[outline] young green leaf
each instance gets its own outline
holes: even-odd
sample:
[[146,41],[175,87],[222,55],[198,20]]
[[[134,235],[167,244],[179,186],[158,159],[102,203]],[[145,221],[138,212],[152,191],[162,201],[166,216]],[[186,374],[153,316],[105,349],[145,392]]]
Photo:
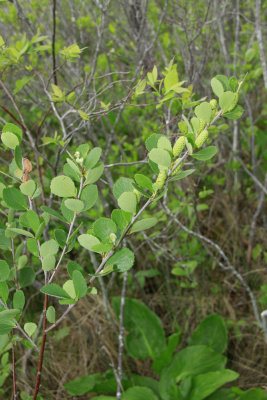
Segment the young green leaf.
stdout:
[[0,260],[0,282],[6,281],[8,279],[10,271],[8,263],[4,260]]
[[117,229],[117,227],[115,223],[114,223],[112,219],[101,217],[103,218],[100,218],[94,223],[93,228],[94,234],[99,238],[101,242],[109,242],[110,240],[110,234],[115,233],[116,233]]
[[76,190],[75,186],[73,182],[68,176],[61,175],[52,179],[50,187],[52,193],[60,197],[74,197],[76,194]]
[[49,306],[46,312],[46,315],[48,322],[53,323],[51,324],[55,323],[56,319],[56,315],[55,308],[53,306]]
[[89,169],[87,175],[85,185],[86,183],[86,185],[95,183],[102,175],[104,170],[104,164],[101,162],[102,163],[98,163],[96,167],[92,169]]
[[151,217],[153,218],[149,218],[143,219],[134,223],[131,229],[131,233],[134,233],[148,229],[149,229],[157,224],[158,221],[157,218]]
[[198,119],[202,120],[206,123],[209,123],[210,121],[212,111],[211,109],[211,105],[207,102],[203,102],[195,108],[195,113]]
[[31,337],[35,332],[37,328],[37,325],[35,323],[29,322],[30,323],[26,323],[24,326],[24,329],[25,331],[28,335],[29,336]]
[[55,256],[50,254],[44,256],[42,260],[42,269],[45,271],[49,271],[55,268],[56,260]]
[[49,255],[53,255],[57,254],[59,248],[58,244],[54,239],[50,239],[42,244],[40,250],[42,257],[48,256]]
[[30,180],[26,182],[21,184],[20,187],[21,192],[25,195],[31,197],[32,197],[35,192],[36,188],[36,183],[32,180]]
[[32,210],[28,210],[28,211],[24,213],[19,217],[19,221],[22,226],[26,227],[31,229],[36,233],[39,227],[40,223],[40,221],[38,215]]
[[169,182],[174,181],[176,181],[184,178],[192,174],[195,170],[196,169],[190,169],[188,170],[182,171],[180,172],[176,175],[172,177],[168,180]]
[[170,167],[171,163],[171,157],[167,150],[157,148],[156,149],[152,149],[149,153],[149,159],[154,162],[161,167],[165,167],[166,168]]
[[135,214],[136,212],[137,201],[136,196],[133,192],[125,192],[119,197],[118,202],[118,204],[121,209],[127,212],[129,212]]
[[87,293],[87,285],[85,280],[81,272],[77,270],[74,270],[72,276],[74,287],[77,298],[81,298],[85,296]]
[[224,91],[224,87],[222,83],[217,79],[216,78],[212,78],[211,81],[211,86],[214,93],[217,97],[221,97],[220,96]]
[[79,213],[83,210],[84,206],[84,202],[78,199],[66,199],[64,202],[65,206],[70,210],[76,213]]
[[99,160],[102,153],[102,149],[98,147],[96,147],[92,149],[87,156],[84,163],[84,166],[86,170],[91,169],[96,165]]
[[124,272],[128,270],[133,266],[134,262],[134,253],[130,250],[127,248],[122,248],[114,253],[105,264],[105,268],[111,266],[116,266],[116,270],[119,272]]
[[192,154],[192,157],[196,159],[201,161],[205,161],[210,159],[217,153],[217,149],[216,146],[210,146],[196,153]]
[[86,211],[93,207],[95,204],[98,198],[98,190],[96,185],[88,185],[84,187],[81,193],[81,197],[80,197],[84,204],[84,209],[82,210]]
[[70,297],[66,291],[57,284],[53,283],[51,283],[44,286],[40,289],[41,292],[50,296],[51,296],[64,299],[70,299]]
[[90,234],[83,234],[78,237],[78,240],[81,246],[89,250],[93,251],[93,247],[98,244],[100,243],[100,242],[98,238]]
[[25,303],[25,296],[22,290],[18,290],[14,293],[13,298],[13,308],[18,309],[22,311],[24,307]]

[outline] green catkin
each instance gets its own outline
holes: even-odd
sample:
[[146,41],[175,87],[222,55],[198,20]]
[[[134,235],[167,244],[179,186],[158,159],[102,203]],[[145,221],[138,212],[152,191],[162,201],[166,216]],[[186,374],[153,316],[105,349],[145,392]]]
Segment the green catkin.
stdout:
[[178,138],[173,147],[173,155],[175,158],[178,157],[183,150],[185,146],[186,141],[184,136],[182,136]]
[[206,129],[202,131],[197,137],[195,141],[195,144],[197,148],[203,147],[201,146],[204,144],[208,137],[208,129],[207,131]]
[[[175,169],[171,174],[171,175],[175,175],[179,172],[180,172],[183,166],[183,162],[181,162]],[[178,162],[182,159],[180,158],[178,158],[175,162],[174,164],[178,164],[176,163]]]
[[217,100],[216,99],[212,99],[211,101],[210,99],[210,105],[212,110],[216,110],[217,108]]
[[162,189],[165,183],[167,176],[167,171],[165,170],[160,170],[160,171],[157,178],[155,183],[157,184],[159,189]]
[[136,195],[137,203],[139,203],[141,199],[141,193],[136,189],[134,189],[133,193]]

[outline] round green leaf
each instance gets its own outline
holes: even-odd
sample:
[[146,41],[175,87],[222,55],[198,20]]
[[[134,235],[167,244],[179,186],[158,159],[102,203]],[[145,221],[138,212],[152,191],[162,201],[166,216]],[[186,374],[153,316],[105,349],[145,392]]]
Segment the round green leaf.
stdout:
[[149,218],[143,219],[134,223],[131,229],[131,233],[142,231],[148,229],[149,229],[155,225],[156,225],[158,221],[157,218],[151,217],[153,218]]
[[195,113],[197,117],[198,118],[206,123],[209,123],[210,121],[212,111],[211,108],[210,104],[207,102],[203,102],[195,108]]
[[96,147],[91,150],[87,156],[84,163],[84,166],[86,170],[91,169],[96,165],[99,160],[100,157],[102,153],[102,149],[98,147]]
[[63,288],[70,297],[71,299],[75,299],[77,296],[76,297],[76,292],[74,286],[73,280],[68,280],[63,284]]
[[133,266],[134,262],[134,254],[131,250],[127,248],[123,248],[115,252],[109,259],[105,264],[105,268],[111,266],[117,266],[116,270],[120,272],[123,272],[128,270]]
[[88,173],[85,184],[87,185],[90,184],[94,183],[100,178],[103,173],[104,169],[104,165],[101,161],[95,168],[89,170]]
[[80,213],[83,209],[84,208],[84,204],[81,200],[77,199],[66,199],[64,203],[67,208],[72,211],[76,213]]
[[216,146],[209,146],[202,150],[201,150],[198,152],[191,155],[194,158],[201,161],[205,161],[210,159],[217,153],[217,149]]
[[81,200],[83,201],[84,205],[84,211],[86,211],[93,207],[96,202],[98,198],[98,190],[96,185],[88,185],[84,187],[81,194]]
[[42,244],[40,250],[42,257],[45,257],[49,255],[53,255],[57,254],[59,248],[58,244],[54,239],[50,239]]
[[10,270],[9,267],[8,263],[4,260],[0,260],[0,282],[3,282],[7,280],[8,279]]
[[10,132],[3,132],[1,136],[1,141],[2,139],[3,144],[9,148],[14,150],[19,144],[19,140],[16,135]]
[[212,78],[211,81],[211,86],[214,93],[218,98],[224,91],[224,88],[222,84],[218,79],[214,78]]
[[219,98],[219,104],[223,112],[227,112],[232,107],[235,102],[236,104],[236,93],[230,92],[232,91],[229,91],[222,93]]
[[42,269],[45,271],[49,271],[55,268],[56,260],[55,256],[50,254],[44,257],[43,256],[42,263]]
[[115,223],[111,219],[107,218],[100,218],[94,223],[93,228],[94,234],[103,242],[109,242],[110,240],[110,234],[112,233],[116,233],[117,229],[117,227]]
[[7,206],[16,210],[19,211],[27,210],[28,209],[28,205],[25,196],[18,189],[14,188],[5,188],[3,191],[3,198],[7,205]]
[[68,176],[61,175],[52,179],[50,187],[52,193],[60,197],[74,197],[76,194],[76,189],[74,183]]
[[24,294],[22,290],[19,290],[15,292],[13,298],[13,308],[21,310],[23,310],[25,303],[25,298]]
[[10,132],[15,135],[16,135],[19,141],[20,144],[22,140],[22,130],[17,126],[11,123],[8,123],[3,127],[2,132]]
[[32,197],[36,189],[36,183],[32,180],[30,180],[26,182],[21,184],[20,187],[21,192],[25,195],[31,197]]
[[163,149],[167,150],[172,152],[172,146],[170,140],[165,136],[161,136],[158,141],[157,143],[157,147]]
[[29,322],[30,323],[26,323],[24,326],[24,329],[25,331],[28,335],[29,336],[31,337],[35,332],[37,328],[37,325],[35,323]]
[[19,282],[21,288],[24,287],[30,286],[34,281],[35,279],[35,273],[32,267],[26,267],[21,269],[20,268],[18,276]]
[[133,180],[128,178],[120,177],[115,183],[113,189],[113,193],[116,199],[117,199],[125,192],[130,192],[134,190],[134,188],[132,184],[133,182]]
[[121,209],[127,212],[129,212],[135,214],[136,212],[136,208],[137,202],[136,195],[132,192],[125,192],[119,197],[118,202],[118,204]]
[[153,148],[149,153],[149,159],[158,165],[164,167],[168,168],[171,164],[171,158],[170,154],[166,150],[158,148]]
[[36,239],[30,238],[28,239],[27,240],[27,247],[31,254],[32,254],[36,257],[39,257],[39,251]]
[[89,250],[93,251],[93,247],[98,244],[100,243],[99,239],[96,237],[92,235],[88,234],[83,234],[78,237],[78,240],[81,246]]
[[48,322],[53,323],[55,323],[56,318],[54,317],[56,317],[55,308],[53,306],[49,306],[47,310],[46,315]]
[[39,228],[40,222],[38,215],[32,210],[28,210],[28,211],[24,213],[19,217],[19,221],[22,226],[32,229],[35,232],[37,232],[38,228]]

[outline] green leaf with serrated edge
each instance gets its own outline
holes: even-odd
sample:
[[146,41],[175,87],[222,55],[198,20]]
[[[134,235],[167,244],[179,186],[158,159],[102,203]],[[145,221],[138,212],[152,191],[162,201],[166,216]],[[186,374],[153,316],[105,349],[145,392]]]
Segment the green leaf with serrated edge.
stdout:
[[93,251],[92,249],[94,245],[100,244],[100,242],[98,238],[90,234],[83,234],[78,237],[78,240],[81,246],[89,250]]
[[0,260],[0,282],[6,281],[8,279],[10,271],[8,263],[4,260]]
[[157,144],[157,148],[161,148],[168,151],[172,152],[172,146],[170,141],[166,136],[162,136],[161,134],[161,136],[158,140]]
[[218,98],[224,91],[224,87],[222,83],[217,79],[216,78],[212,78],[211,81],[211,86],[214,93]]
[[83,275],[84,277],[85,275],[85,273],[83,269],[77,262],[73,261],[69,261],[67,265],[67,270],[70,277],[72,280],[72,277],[73,271],[77,270],[81,272]]
[[152,182],[149,178],[144,175],[140,174],[136,174],[134,178],[135,178],[136,183],[144,189],[148,189],[151,193],[153,193],[153,189]]
[[17,165],[17,166],[19,169],[23,169],[22,162],[22,153],[21,148],[22,147],[18,146],[15,148],[14,155],[15,161]]
[[176,181],[184,178],[190,175],[194,172],[195,172],[195,169],[191,169],[183,171],[182,171],[178,173],[178,174],[174,176],[169,179],[168,178],[168,182]]
[[37,328],[37,325],[35,323],[29,322],[30,323],[25,323],[24,328],[25,331],[28,335],[29,336],[31,337],[35,332]]
[[19,211],[23,211],[28,209],[28,205],[25,196],[18,189],[14,188],[5,188],[3,191],[3,198],[6,203],[8,207],[12,208],[15,210]]
[[16,135],[10,132],[2,132],[1,139],[4,145],[9,148],[14,150],[19,144],[19,140]]
[[70,298],[74,300],[75,299],[77,298],[74,286],[73,280],[68,280],[63,284],[63,288],[70,297]]
[[80,199],[83,201],[84,205],[84,211],[86,211],[93,207],[95,204],[98,198],[98,189],[96,185],[87,185],[82,190]]
[[36,233],[39,227],[40,223],[40,221],[38,215],[32,210],[28,210],[28,211],[24,213],[19,217],[19,221],[22,226],[26,227],[31,229]]
[[158,221],[157,218],[151,217],[153,218],[146,218],[141,220],[134,223],[131,229],[131,233],[133,233],[141,231],[148,229],[149,229],[157,224]]
[[45,271],[50,271],[55,268],[56,260],[55,256],[50,254],[51,255],[44,256],[42,260],[42,269]]
[[4,335],[9,333],[13,329],[15,328],[16,324],[13,318],[7,317],[8,316],[2,317],[0,312],[0,335]]
[[152,149],[149,153],[149,159],[157,164],[158,165],[167,168],[171,165],[171,157],[168,151],[162,149],[156,148],[158,149]]
[[125,192],[130,192],[134,190],[132,183],[133,183],[133,180],[128,178],[120,177],[115,183],[113,187],[113,193],[116,199],[117,199]]
[[41,209],[45,212],[46,212],[50,215],[63,222],[66,222],[66,219],[60,214],[56,211],[46,206],[41,206]]
[[27,267],[20,269],[18,273],[18,277],[19,283],[21,288],[29,286],[35,281],[35,273],[32,267]]
[[237,119],[241,118],[244,112],[244,110],[242,106],[238,105],[236,105],[233,110],[230,111],[223,114],[224,117],[231,119]]
[[88,174],[86,178],[85,185],[92,184],[96,182],[102,175],[104,171],[104,165],[103,163],[99,163],[95,168],[88,170]]
[[66,291],[58,285],[54,283],[50,283],[50,284],[43,286],[40,290],[41,292],[50,296],[51,296],[64,299],[70,299],[70,297]]
[[53,324],[54,322],[55,324],[56,319],[56,315],[55,308],[53,306],[49,306],[46,312],[46,317],[48,321],[49,322]]
[[52,193],[60,197],[74,197],[76,194],[76,190],[75,186],[73,182],[68,176],[61,175],[52,179],[50,187]]
[[57,254],[57,253],[59,249],[58,243],[53,239],[50,239],[42,244],[40,250],[42,256],[44,257],[49,255],[53,255]]
[[81,200],[77,199],[66,199],[64,202],[65,206],[70,210],[76,213],[80,213],[83,209],[84,208],[84,204]]
[[6,282],[0,282],[0,296],[5,304],[7,300],[9,295],[9,290],[8,286]]
[[116,271],[121,272],[127,271],[128,270],[133,266],[134,262],[134,254],[131,250],[127,248],[122,248],[124,249],[117,250],[109,259],[106,263],[105,268],[109,266],[116,266]]
[[18,309],[22,311],[24,307],[25,303],[25,296],[22,290],[18,290],[14,293],[13,298],[13,308]]
[[145,145],[148,151],[150,151],[154,148],[158,148],[157,147],[158,140],[162,137],[161,136],[160,134],[153,134],[146,140]]
[[77,298],[81,298],[85,296],[87,293],[87,285],[85,280],[81,272],[77,270],[74,270],[72,276],[73,283],[74,285],[75,291]]
[[91,169],[96,165],[99,160],[102,153],[102,149],[98,147],[96,147],[92,149],[87,156],[84,162],[84,167],[86,170]]
[[209,123],[210,121],[212,111],[211,108],[210,104],[207,102],[202,102],[201,104],[196,107],[194,111],[198,119],[205,121],[205,123]]
[[236,77],[234,76],[232,76],[229,80],[229,86],[232,92],[236,92],[237,88],[238,90],[239,83]]
[[117,229],[117,227],[115,223],[114,223],[112,219],[102,217],[97,220],[93,225],[93,231],[95,236],[99,238],[101,242],[109,242],[110,240],[110,234],[112,233],[116,233]]
[[229,88],[229,82],[228,78],[224,75],[216,75],[215,78],[221,82],[223,86],[225,91],[227,91]]
[[219,104],[223,112],[227,112],[231,108],[234,103],[236,103],[236,93],[235,93],[228,91],[220,95],[219,100]]
[[31,197],[32,197],[36,189],[36,183],[32,180],[30,180],[26,182],[21,184],[20,187],[21,192],[25,195]]
[[198,152],[191,155],[194,158],[201,161],[205,161],[210,159],[217,153],[217,149],[216,146],[209,146],[202,150],[201,150]]
[[54,231],[54,235],[55,239],[61,248],[64,248],[65,244],[66,244],[67,234],[63,229],[57,229]]
[[7,228],[7,231],[17,234],[33,238],[34,237],[32,233],[22,229],[16,228]]
[[129,212],[135,214],[136,212],[137,201],[136,196],[133,192],[125,192],[119,197],[118,202],[118,204],[121,209],[127,212]]
[[17,126],[11,123],[8,123],[3,127],[2,132],[10,132],[17,136],[20,144],[22,140],[22,130]]

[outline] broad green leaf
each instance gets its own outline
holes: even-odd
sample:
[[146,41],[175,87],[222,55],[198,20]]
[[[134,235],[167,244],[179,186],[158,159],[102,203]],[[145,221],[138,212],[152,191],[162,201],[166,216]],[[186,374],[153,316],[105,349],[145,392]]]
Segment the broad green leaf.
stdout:
[[17,165],[17,166],[19,169],[23,169],[22,158],[22,153],[21,148],[22,147],[18,146],[15,148],[14,155],[15,161]]
[[15,149],[20,143],[18,137],[14,134],[11,132],[2,132],[1,139],[4,145],[9,148],[11,149]]
[[9,295],[9,290],[8,286],[6,282],[0,282],[0,296],[4,302],[5,303],[6,303]]
[[11,123],[8,123],[3,127],[2,132],[10,132],[17,136],[20,144],[22,140],[22,129],[17,126]]
[[126,390],[126,391],[123,397],[123,400],[157,400],[159,399],[151,389],[146,387],[140,386],[134,386]]
[[117,229],[117,227],[113,220],[108,218],[100,218],[94,223],[93,228],[94,234],[99,238],[101,242],[110,242],[110,234],[115,233],[116,233]]
[[16,324],[13,318],[6,316],[1,316],[2,313],[0,313],[0,335],[4,335],[9,333],[13,329],[15,328]]
[[75,291],[77,298],[81,298],[85,296],[87,293],[87,285],[85,280],[81,272],[77,270],[74,270],[72,274],[72,278]]
[[63,216],[67,222],[71,223],[74,217],[74,212],[68,209],[65,205],[65,199],[63,199],[61,203],[60,209],[63,215]]
[[19,270],[18,277],[19,283],[21,288],[29,286],[35,281],[35,273],[32,267],[26,267]]
[[232,76],[229,80],[229,85],[232,92],[236,92],[238,88],[239,84],[239,83],[236,77],[234,76]]
[[210,347],[215,351],[219,353],[223,353],[226,350],[228,338],[227,335],[227,331],[223,319],[218,315],[214,314],[205,318],[198,326],[193,333],[189,341],[189,346],[196,345],[206,345]]
[[78,175],[76,176],[80,176],[81,174],[80,167],[79,169],[78,165],[76,165],[74,161],[73,161],[69,158],[66,159],[66,160],[71,169]]
[[18,309],[22,311],[24,307],[25,303],[25,296],[22,290],[18,290],[14,293],[13,298],[13,308]]
[[267,396],[265,392],[261,389],[259,388],[255,388],[247,391],[243,394],[240,396],[240,400],[266,400]]
[[152,194],[153,192],[153,188],[151,179],[144,175],[140,174],[136,174],[135,177],[136,183],[141,187],[144,189],[148,189]]
[[57,254],[57,253],[59,249],[58,243],[53,239],[50,239],[42,244],[40,250],[42,257],[48,256],[49,255],[53,255]]
[[201,150],[198,152],[191,155],[194,158],[201,161],[205,161],[210,159],[217,153],[217,149],[216,146],[209,146],[202,150]]
[[224,75],[216,75],[216,77],[215,78],[220,81],[223,86],[225,92],[226,91],[229,89],[229,82],[228,78]]
[[99,160],[102,153],[102,149],[98,147],[96,147],[92,149],[87,156],[84,163],[84,166],[86,170],[91,169],[96,165]]
[[0,199],[4,198],[3,197],[3,190],[6,188],[5,183],[4,185],[1,181],[0,184]]
[[41,292],[50,296],[51,296],[64,299],[70,299],[70,297],[66,291],[57,284],[53,283],[51,283],[44,286],[40,289]]
[[26,182],[21,184],[20,187],[21,192],[25,195],[31,197],[32,197],[35,192],[36,188],[36,183],[32,180],[30,180]]
[[23,211],[28,209],[28,205],[25,196],[18,189],[14,188],[5,188],[3,191],[3,198],[6,203],[9,207],[14,209],[18,211]]
[[[74,286],[74,284],[73,280],[68,280],[63,284],[63,288],[68,295],[69,295],[72,300],[76,299],[76,294]],[[71,302],[69,303],[62,303],[65,304],[74,304]]]
[[71,381],[64,384],[64,387],[69,394],[72,395],[83,395],[87,393],[90,393],[94,387],[100,376],[100,374],[91,374],[93,375],[88,375],[77,378],[76,379]]
[[165,167],[166,168],[170,167],[171,163],[171,157],[167,150],[156,148],[156,149],[152,149],[149,153],[149,159],[161,167]]
[[161,135],[161,136],[158,141],[157,143],[157,147],[172,152],[172,146],[170,140],[165,136]]
[[54,235],[55,239],[61,248],[65,248],[64,247],[66,243],[67,237],[67,232],[62,229],[57,229],[54,231]]
[[83,234],[78,237],[78,240],[81,246],[89,250],[93,251],[93,247],[98,244],[100,244],[100,242],[98,238],[90,234]]
[[42,234],[45,227],[45,221],[42,221],[40,224],[35,236],[36,240],[39,240]]
[[195,169],[190,169],[188,170],[182,171],[175,175],[169,179],[168,180],[169,182],[174,181],[176,181],[184,178],[190,175],[194,172],[195,172]]
[[80,271],[84,276],[84,272],[83,269],[77,262],[73,261],[69,261],[67,265],[67,270],[69,275],[71,279],[73,279],[72,276],[74,271],[76,270]]
[[70,210],[76,213],[79,213],[83,210],[84,206],[84,202],[78,199],[66,199],[64,202],[65,206]]
[[156,133],[152,134],[146,141],[145,144],[148,151],[150,151],[154,148],[158,148],[157,147],[158,140],[162,137],[161,136],[160,134],[154,134]]
[[210,104],[207,102],[203,102],[194,109],[196,110],[194,110],[197,117],[198,118],[206,123],[210,123],[211,113],[212,112]]
[[232,106],[236,104],[236,98],[237,94],[230,91],[227,91],[220,95],[219,100],[219,104],[223,112],[224,113],[225,113],[230,110]]
[[24,328],[25,332],[31,337],[35,332],[37,328],[37,325],[35,323],[31,322],[27,323],[25,323]]
[[216,391],[221,386],[238,378],[239,374],[231,370],[225,369],[226,370],[210,372],[193,377],[192,384],[192,388],[189,394],[190,400],[199,400],[206,399],[208,395]]
[[[155,313],[150,310],[144,303],[139,300],[126,298],[125,300],[124,315],[124,324],[125,328],[129,333],[126,338],[126,346],[129,353],[132,357],[143,359],[150,358],[154,359],[158,357],[166,347],[165,334],[160,320]],[[112,300],[112,307],[114,308],[117,318],[119,318],[121,301],[120,297],[114,297]]]
[[125,192],[130,192],[134,190],[134,188],[132,184],[133,182],[133,180],[128,178],[120,177],[115,183],[113,189],[113,193],[116,199],[117,199]]
[[224,88],[222,83],[217,79],[216,78],[212,78],[211,81],[211,86],[214,93],[218,98],[224,91]]
[[55,323],[56,319],[56,315],[55,308],[53,306],[49,306],[46,312],[46,315],[48,322],[53,323],[51,324]]
[[78,183],[80,183],[81,178],[81,174],[80,172],[76,172],[69,164],[70,163],[68,163],[64,165],[63,169],[64,175],[69,177],[72,180]]
[[231,119],[239,119],[243,115],[244,111],[243,107],[239,105],[236,105],[233,110],[230,111],[223,114],[224,116],[225,117]]
[[4,260],[0,260],[0,282],[3,282],[7,280],[9,276],[10,271],[8,263]]
[[32,233],[27,231],[23,229],[17,228],[7,228],[7,231],[9,231],[19,235],[21,235],[33,238],[34,237]]
[[101,254],[109,252],[112,249],[113,245],[114,244],[108,243],[99,243],[101,244],[94,245],[92,249],[93,251]]
[[39,227],[40,223],[40,221],[38,215],[32,210],[28,210],[28,211],[24,213],[19,217],[19,221],[22,226],[26,227],[31,229],[36,233]]
[[27,247],[31,254],[32,254],[36,257],[39,257],[39,251],[36,239],[29,238],[28,240],[27,238]]
[[131,233],[133,233],[141,231],[148,229],[149,229],[157,224],[158,221],[157,218],[151,217],[153,218],[149,218],[143,219],[134,223],[131,229]]
[[127,212],[129,212],[135,214],[136,212],[137,201],[136,196],[133,192],[124,192],[118,199],[118,204],[121,209]]
[[95,183],[102,175],[104,171],[104,165],[101,161],[101,163],[98,163],[97,166],[92,169],[89,169],[88,172],[85,183],[86,185]]
[[117,227],[122,231],[126,229],[127,225],[128,226],[132,219],[132,213],[129,213],[124,211],[120,209],[115,209],[114,211],[113,209],[111,216],[112,220],[116,223]]
[[172,70],[168,72],[164,80],[164,86],[167,94],[176,84],[177,86],[178,80],[178,74],[175,68],[172,69]]
[[96,185],[88,185],[84,187],[81,193],[81,197],[80,197],[84,204],[84,209],[82,210],[86,211],[93,207],[95,204],[98,198],[98,190]]
[[68,176],[61,175],[52,179],[50,187],[52,193],[60,197],[74,197],[76,194],[76,190],[75,186],[73,182]]
[[204,374],[208,372],[221,371],[224,367],[227,359],[220,354],[215,352],[210,348],[206,346],[188,346],[173,357],[173,359],[170,365],[162,371],[160,382],[160,393],[162,397],[167,400],[171,400],[177,397],[178,388],[177,384],[183,379],[190,376],[195,376],[200,374]]
[[178,345],[181,334],[181,330],[179,333],[175,333],[170,336],[169,335],[167,348],[162,352],[158,358],[153,361],[152,368],[156,373],[160,376],[162,370],[170,364],[172,360],[173,353],[176,349]]
[[44,256],[42,260],[42,269],[45,271],[49,271],[55,268],[56,260],[55,256],[50,254]]
[[124,248],[117,250],[109,259],[105,264],[105,268],[111,266],[116,266],[116,270],[119,272],[123,272],[128,270],[133,266],[134,262],[134,254],[130,249],[126,248]]

